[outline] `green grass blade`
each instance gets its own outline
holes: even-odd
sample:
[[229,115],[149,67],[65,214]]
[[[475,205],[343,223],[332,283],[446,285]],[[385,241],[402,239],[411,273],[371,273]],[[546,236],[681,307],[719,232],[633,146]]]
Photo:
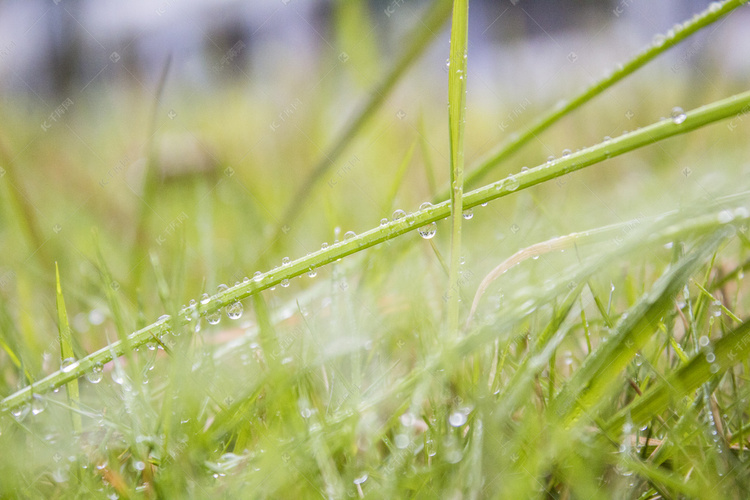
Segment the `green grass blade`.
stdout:
[[[503,161],[562,118],[586,103],[621,80],[632,74],[664,52],[685,40],[698,31],[710,25],[733,10],[745,4],[749,0],[728,0],[721,3],[719,7],[714,3],[701,13],[681,24],[679,29],[672,30],[669,36],[664,37],[663,43],[649,45],[646,49],[602,79],[596,82],[575,97],[566,101],[563,106],[555,108],[519,134],[515,135],[483,158],[476,167],[472,168],[466,179],[467,186],[472,187]],[[448,190],[440,194],[436,199],[441,200],[448,196]]]
[[0,300],[0,345],[16,368],[21,372],[29,383],[33,383],[33,378],[24,360],[27,356],[23,353],[27,352],[27,348],[19,343],[21,336],[17,329],[15,324],[9,311],[5,300]]
[[612,337],[598,347],[569,381],[551,405],[551,411],[558,414],[565,424],[572,423],[584,413],[592,411],[602,402],[608,400],[609,390],[620,381],[619,375],[635,354],[645,343],[655,330],[660,317],[672,306],[674,296],[681,290],[690,277],[713,253],[727,235],[726,230],[721,230],[711,236],[660,278],[649,292],[645,294],[615,326]]
[[387,75],[373,90],[370,98],[334,144],[316,165],[312,171],[292,198],[289,205],[285,211],[275,235],[269,241],[276,241],[284,228],[291,226],[319,181],[332,167],[336,161],[374,115],[405,73],[424,52],[429,46],[431,42],[440,32],[450,13],[451,2],[447,0],[437,0],[425,17],[408,37],[405,44],[408,48],[401,56]]
[[7,177],[7,194],[19,216],[22,228],[28,241],[29,248],[44,266],[48,265],[48,255],[45,245],[45,238],[43,237],[37,217],[37,210],[32,203],[16,175],[16,167],[13,161],[13,157],[7,149],[4,142],[0,139],[0,165],[4,167],[2,171],[3,175]]
[[464,155],[464,140],[466,113],[466,94],[468,39],[468,0],[455,0],[453,10],[449,74],[449,125],[451,200],[451,248],[448,289],[445,296],[448,302],[448,327],[451,334],[457,332],[459,317],[459,271],[461,252],[461,242],[463,215]]
[[[55,262],[56,282],[56,305],[58,321],[59,339],[62,365],[65,366],[74,362],[75,356],[72,341],[72,335],[64,300],[61,284],[58,264]],[[71,413],[73,428],[76,433],[80,433],[82,429],[81,416],[79,412],[80,404],[79,388],[77,379],[73,379],[66,384],[67,397],[70,405],[73,410]]]
[[148,226],[153,210],[160,181],[155,146],[160,98],[163,94],[171,64],[171,54],[164,65],[158,82],[152,110],[152,114],[146,137],[146,155],[147,161],[143,184],[143,191],[136,227],[136,233],[131,257],[132,287],[133,292],[136,293],[141,285],[142,273],[147,264],[147,257],[150,246],[148,239]]
[[[678,400],[685,396],[690,396],[701,386],[715,377],[720,376],[728,369],[740,363],[750,355],[750,344],[748,340],[750,332],[750,322],[746,321],[730,332],[715,342],[704,348],[687,363],[678,370],[672,373],[667,379],[660,382],[631,404],[622,410],[608,422],[604,428],[605,432],[617,432],[622,426],[626,418],[630,418],[634,424],[645,422],[666,409],[670,402]],[[715,358],[713,362],[708,361],[706,356],[711,352]]]
[[398,191],[403,182],[403,179],[411,163],[416,144],[414,141],[407,151],[396,172],[391,184],[391,187],[386,197],[386,204],[392,209],[394,208]]

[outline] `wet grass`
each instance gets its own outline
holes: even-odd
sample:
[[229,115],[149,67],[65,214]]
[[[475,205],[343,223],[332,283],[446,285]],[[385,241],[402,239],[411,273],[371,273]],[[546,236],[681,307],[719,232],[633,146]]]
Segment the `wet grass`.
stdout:
[[[673,97],[681,82],[653,83],[663,110],[627,91],[600,103],[601,128],[575,113],[593,94],[560,114],[541,103],[528,110],[529,132],[483,155],[481,144],[499,144],[493,113],[469,113],[462,146],[463,86],[472,82],[471,63],[450,85],[451,110],[430,101],[419,75],[400,73],[400,96],[383,97],[339,131],[327,126],[331,111],[345,105],[327,93],[294,105],[279,125],[274,109],[262,110],[262,90],[228,88],[189,107],[165,84],[152,136],[128,132],[151,121],[154,105],[141,99],[118,104],[105,92],[79,105],[62,125],[40,134],[33,118],[5,111],[17,126],[4,132],[0,238],[0,405],[0,497],[260,497],[741,498],[750,480],[747,467],[749,338],[747,333],[748,193],[744,178],[749,95],[728,85],[722,96],[695,95],[682,113]],[[467,157],[467,181],[491,180],[459,195],[461,210],[433,197],[435,187],[461,178],[461,154]],[[650,117],[632,132],[610,133],[621,98],[638,117]],[[627,76],[664,49],[662,41],[623,66]],[[544,146],[561,151],[555,159],[521,144],[545,130]],[[693,21],[705,26],[743,2],[729,1]],[[332,144],[338,160],[316,164],[321,143]],[[353,66],[339,61],[334,76],[345,83]],[[464,52],[454,38],[451,68]],[[404,57],[427,41],[417,36]],[[105,120],[99,100],[113,102]],[[422,98],[424,109],[402,108]]]

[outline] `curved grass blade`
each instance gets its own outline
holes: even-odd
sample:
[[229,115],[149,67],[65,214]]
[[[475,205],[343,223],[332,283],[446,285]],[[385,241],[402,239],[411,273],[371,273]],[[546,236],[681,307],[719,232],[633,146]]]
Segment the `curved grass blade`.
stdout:
[[[739,116],[750,111],[750,90],[685,113],[686,120],[678,125],[669,120],[664,120],[554,161],[517,174],[465,194],[462,200],[465,208],[474,207],[611,158],[670,137],[676,136],[733,116]],[[417,229],[422,226],[448,217],[451,211],[450,201],[445,201],[340,242],[296,260],[285,266],[270,270],[247,283],[241,283],[213,296],[209,303],[185,308],[180,311],[180,318],[197,312],[203,315],[276,285],[284,280],[303,275],[310,271]],[[48,392],[74,378],[82,376],[97,362],[105,363],[111,360],[111,353],[120,356],[131,349],[125,345],[137,347],[170,329],[172,318],[163,318],[112,344],[112,351],[108,348],[102,349],[81,360],[74,371],[66,372],[56,372],[33,384],[18,391],[0,402],[0,410],[16,406],[29,399],[33,391],[37,393]],[[715,216],[708,220],[696,220],[696,226],[715,227]]]

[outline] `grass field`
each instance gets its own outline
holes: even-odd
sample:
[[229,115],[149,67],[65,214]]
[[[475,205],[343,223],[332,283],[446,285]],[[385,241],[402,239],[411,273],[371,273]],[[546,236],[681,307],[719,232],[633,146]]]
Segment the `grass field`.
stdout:
[[[292,75],[281,89],[262,79],[234,81],[209,94],[169,80],[136,86],[93,86],[79,95],[59,99],[64,112],[53,119],[31,97],[12,99],[0,112],[0,378],[0,498],[744,498],[750,486],[748,465],[750,338],[748,287],[750,198],[748,148],[750,98],[746,82],[722,79],[710,62],[701,70],[717,76],[709,85],[665,65],[659,55],[698,29],[713,29],[745,1],[722,1],[613,69],[602,81],[546,100],[488,99],[472,76],[471,44],[465,60],[466,1],[425,6],[425,25],[404,36],[401,52],[386,60],[365,52],[326,52],[312,74]],[[434,68],[420,59],[440,26],[452,28],[450,66]],[[353,36],[365,13],[350,12],[339,27],[342,37]]]

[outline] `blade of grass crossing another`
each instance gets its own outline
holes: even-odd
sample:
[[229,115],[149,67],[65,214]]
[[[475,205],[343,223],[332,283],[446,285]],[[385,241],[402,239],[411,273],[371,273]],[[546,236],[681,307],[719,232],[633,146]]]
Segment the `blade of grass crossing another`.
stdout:
[[[745,4],[749,0],[728,0],[723,2],[713,2],[707,9],[673,29],[657,43],[652,44],[627,62],[587,88],[583,92],[547,113],[519,134],[515,134],[481,159],[477,167],[473,168],[466,178],[466,184],[470,187],[474,186],[485,176],[505,160],[555,123],[626,77],[634,73],[661,54],[685,40],[700,30],[712,24],[735,9]],[[442,192],[435,198],[440,201],[448,196],[448,192]]]
[[451,34],[451,46],[449,64],[449,114],[451,202],[451,250],[449,274],[449,286],[446,296],[448,303],[448,324],[451,334],[458,331],[459,305],[459,272],[461,249],[461,237],[463,214],[464,142],[466,108],[467,55],[468,47],[468,0],[454,0]]
[[[61,354],[62,369],[65,370],[75,362],[75,356],[72,341],[71,328],[69,324],[66,308],[62,291],[58,264],[55,262],[56,282],[56,305],[58,320],[59,339]],[[66,388],[69,404],[75,410],[71,414],[73,428],[76,433],[80,433],[82,429],[81,415],[76,411],[80,408],[79,402],[80,402],[78,379],[73,379],[66,384]]]
[[384,102],[401,78],[406,72],[429,46],[432,39],[437,36],[450,13],[450,0],[437,0],[431,9],[410,35],[406,44],[408,48],[386,76],[371,92],[371,97],[333,145],[316,165],[292,198],[273,236],[269,241],[276,241],[282,233],[285,227],[291,226],[298,215],[320,179],[332,168],[336,161],[367,124]]
[[585,413],[593,412],[593,417],[597,406],[608,400],[610,389],[620,381],[620,374],[649,337],[658,327],[659,318],[672,306],[674,296],[679,292],[690,277],[713,253],[728,234],[726,230],[722,229],[709,236],[698,246],[658,280],[649,292],[643,295],[639,300],[615,326],[612,336],[588,357],[583,364],[558,395],[551,406],[551,410],[559,416],[564,424],[571,424]]
[[686,364],[678,370],[672,373],[667,379],[660,382],[631,404],[623,409],[606,424],[604,432],[617,432],[629,418],[635,426],[648,420],[654,415],[664,411],[672,401],[678,400],[685,396],[690,396],[699,388],[714,377],[719,377],[728,369],[740,363],[750,355],[750,322],[746,321],[715,342],[703,348]]

